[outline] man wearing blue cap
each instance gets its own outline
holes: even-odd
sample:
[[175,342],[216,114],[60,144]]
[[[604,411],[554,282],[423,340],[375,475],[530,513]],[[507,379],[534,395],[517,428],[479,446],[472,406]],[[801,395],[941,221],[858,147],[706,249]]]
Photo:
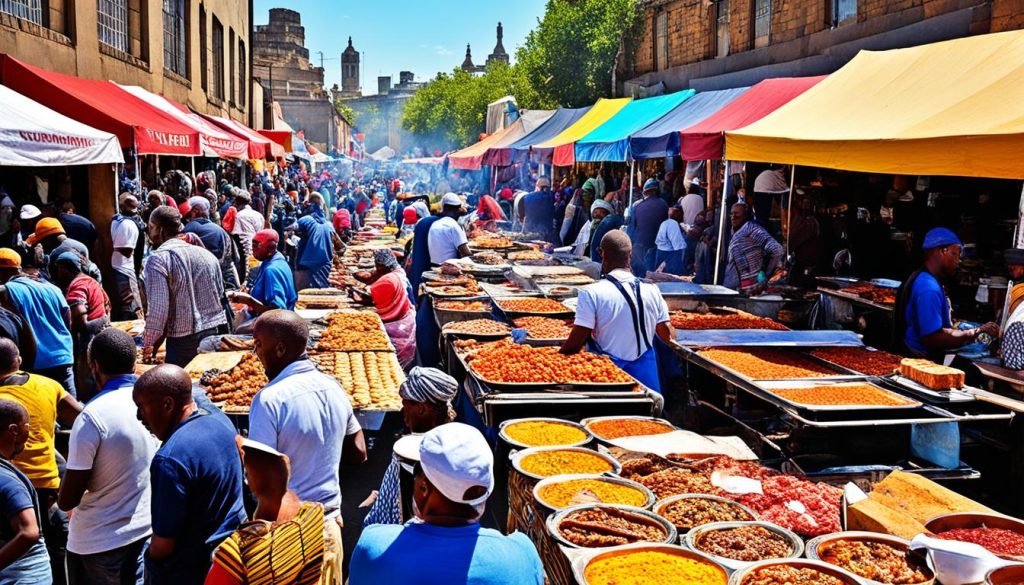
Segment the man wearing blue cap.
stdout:
[[633,272],[637,277],[643,277],[648,270],[653,270],[654,257],[656,249],[655,243],[660,225],[667,216],[668,212],[668,205],[660,196],[660,183],[652,177],[643,184],[643,199],[634,204],[629,216],[628,231],[632,242],[633,250],[632,262]]
[[946,352],[955,350],[973,342],[982,332],[996,337],[999,333],[998,325],[991,322],[970,330],[959,330],[953,327],[950,304],[941,284],[954,278],[960,265],[962,243],[951,230],[939,227],[928,231],[923,242],[924,266],[909,277],[899,291],[895,313],[898,331],[903,331],[903,342],[908,353],[917,357],[926,357],[941,364]]

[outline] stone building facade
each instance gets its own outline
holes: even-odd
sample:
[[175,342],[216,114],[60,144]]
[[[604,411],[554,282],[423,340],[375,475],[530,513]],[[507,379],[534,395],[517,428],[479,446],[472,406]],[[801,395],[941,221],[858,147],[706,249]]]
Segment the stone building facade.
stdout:
[[643,14],[643,31],[635,47],[634,73],[623,89],[626,95],[639,95],[690,88],[708,90],[749,85],[770,77],[819,75],[830,73],[841,67],[861,49],[884,50],[1024,27],[1024,0],[646,0],[640,3]]
[[501,22],[498,22],[496,32],[496,44],[492,53],[488,55],[484,65],[474,65],[470,44],[467,44],[465,57],[463,62],[460,67],[463,70],[470,73],[481,73],[485,72],[488,65],[494,62],[500,62],[509,63],[510,58],[503,45],[503,26]]
[[408,152],[411,147],[415,145],[415,137],[401,126],[405,106],[414,93],[425,84],[414,82],[414,73],[402,70],[399,74],[399,83],[392,85],[392,78],[388,76],[378,76],[378,94],[347,99],[340,91],[335,95],[355,112],[355,122],[359,132],[364,134],[363,144],[367,152],[373,152],[386,145],[399,152]]

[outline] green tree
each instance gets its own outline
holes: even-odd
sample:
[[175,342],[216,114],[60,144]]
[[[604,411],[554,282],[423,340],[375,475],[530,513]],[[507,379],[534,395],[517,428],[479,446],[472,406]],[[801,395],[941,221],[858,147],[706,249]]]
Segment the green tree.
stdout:
[[355,127],[356,123],[356,112],[342,100],[338,99],[334,101],[334,107],[346,122],[350,126]]
[[517,66],[529,84],[543,99],[544,105],[560,105],[568,107],[582,107],[590,105],[599,97],[610,97],[613,92],[613,69],[632,56],[620,53],[620,47],[636,46],[633,42],[640,32],[641,14],[638,0],[549,0],[544,15],[516,53]]

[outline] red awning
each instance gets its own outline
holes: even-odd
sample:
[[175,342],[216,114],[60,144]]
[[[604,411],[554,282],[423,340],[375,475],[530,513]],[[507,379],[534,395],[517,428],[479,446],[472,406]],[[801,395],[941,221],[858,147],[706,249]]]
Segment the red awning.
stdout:
[[245,158],[248,150],[248,141],[243,139],[216,126],[198,115],[193,113],[182,105],[137,86],[117,85],[123,90],[142,100],[183,124],[195,130],[199,133],[201,152],[205,156],[233,159]]
[[115,134],[122,148],[135,147],[139,154],[157,154],[195,156],[200,154],[199,136],[197,131],[175,120],[164,113],[108,81],[92,80],[52,72],[23,63],[7,54],[0,54],[0,83],[58,112],[92,127]]
[[258,133],[283,146],[285,152],[292,152],[292,131],[274,130],[268,130],[262,129],[257,131]]
[[259,133],[238,122],[228,118],[217,116],[203,115],[207,119],[212,121],[221,127],[249,141],[249,158],[253,159],[284,158],[285,154],[283,146],[265,137]]
[[724,107],[695,125],[685,129],[681,133],[680,157],[687,161],[721,159],[724,155],[724,132],[736,130],[751,124],[774,111],[809,89],[827,76],[769,79],[758,83]]

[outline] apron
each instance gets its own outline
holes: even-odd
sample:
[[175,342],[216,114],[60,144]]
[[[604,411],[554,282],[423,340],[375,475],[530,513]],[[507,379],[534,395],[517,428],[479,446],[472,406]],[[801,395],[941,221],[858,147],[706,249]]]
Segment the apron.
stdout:
[[636,304],[626,291],[621,282],[607,274],[604,278],[612,283],[625,299],[630,311],[633,322],[633,330],[639,356],[634,360],[624,360],[607,353],[593,339],[589,342],[591,351],[609,357],[614,364],[632,376],[645,386],[661,395],[661,390],[656,352],[648,337],[644,315],[644,306],[640,290],[640,280],[635,277],[632,284],[636,299]]

